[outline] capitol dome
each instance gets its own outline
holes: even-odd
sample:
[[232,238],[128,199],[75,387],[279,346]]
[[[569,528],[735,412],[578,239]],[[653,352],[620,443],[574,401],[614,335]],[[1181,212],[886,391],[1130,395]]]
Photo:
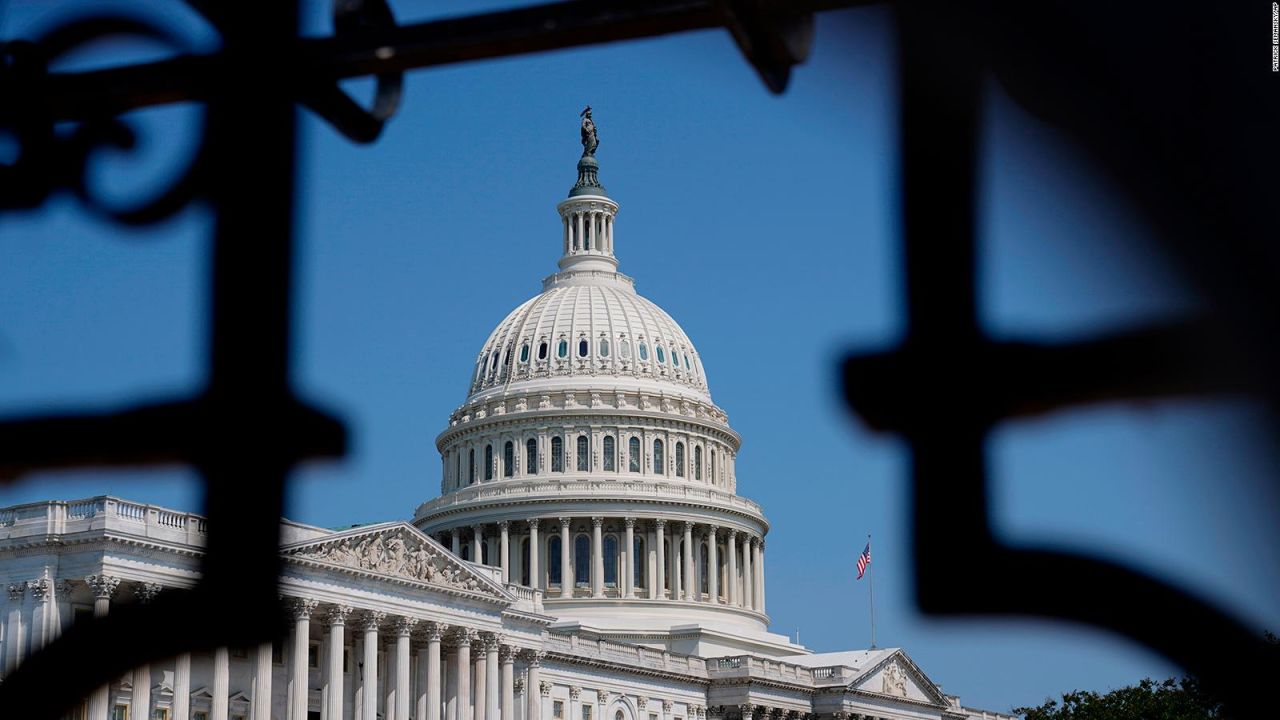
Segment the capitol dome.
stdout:
[[599,183],[594,126],[588,112],[583,123],[583,146],[576,185],[556,207],[561,220],[558,270],[542,280],[542,291],[510,312],[491,333],[476,357],[466,397],[435,441],[442,458],[440,496],[418,506],[413,523],[465,559],[498,568],[503,580],[532,588],[558,622],[606,637],[654,644],[679,652],[796,652],[785,637],[768,633],[764,602],[763,539],[769,528],[759,504],[737,494],[736,457],[742,441],[712,400],[702,359],[688,336],[671,316],[636,292],[633,279],[618,272],[613,224],[619,207]]

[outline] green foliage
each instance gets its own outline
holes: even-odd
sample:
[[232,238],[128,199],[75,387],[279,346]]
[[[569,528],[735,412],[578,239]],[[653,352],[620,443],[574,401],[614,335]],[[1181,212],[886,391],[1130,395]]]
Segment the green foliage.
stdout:
[[1196,680],[1190,678],[1170,679],[1160,682],[1147,678],[1136,685],[1117,689],[1102,695],[1089,691],[1077,691],[1064,694],[1060,701],[1049,699],[1040,706],[1013,708],[1013,713],[1025,716],[1025,720],[1215,720],[1223,717],[1220,703],[1203,692]]

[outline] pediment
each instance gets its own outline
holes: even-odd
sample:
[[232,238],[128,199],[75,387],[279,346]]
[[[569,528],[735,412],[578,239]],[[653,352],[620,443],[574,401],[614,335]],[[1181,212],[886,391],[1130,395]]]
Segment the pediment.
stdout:
[[849,686],[849,689],[908,700],[942,706],[948,705],[948,700],[937,687],[903,651],[896,650],[867,670]]
[[456,594],[475,595],[510,603],[516,600],[498,582],[480,572],[410,524],[402,522],[392,522],[358,528],[286,546],[281,551],[285,559],[314,566],[334,568],[359,575],[378,577],[398,582],[429,587]]

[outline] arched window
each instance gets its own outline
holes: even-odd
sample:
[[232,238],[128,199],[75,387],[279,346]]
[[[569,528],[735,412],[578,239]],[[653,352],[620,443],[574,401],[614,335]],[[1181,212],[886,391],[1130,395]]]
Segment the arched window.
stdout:
[[471,448],[469,452],[469,471],[468,484],[474,484],[476,479],[476,464],[475,449]]
[[461,453],[455,451],[455,464],[454,487],[460,487],[462,482],[461,461]]
[[547,358],[548,350],[548,344],[544,341],[539,343],[537,355],[537,360],[544,360]]
[[633,538],[633,545],[631,558],[632,572],[633,576],[632,581],[634,588],[642,588],[646,587],[646,583],[645,579],[647,566],[647,560],[645,552],[644,539],[638,535]]
[[538,471],[538,461],[537,442],[535,438],[531,438],[526,441],[526,464],[525,471],[527,475],[536,475]]
[[480,542],[481,556],[480,564],[484,565],[490,565],[489,554],[489,543],[483,540]]
[[503,476],[509,478],[514,476],[514,446],[512,441],[506,441],[504,445],[503,456]]
[[576,469],[580,472],[584,472],[589,471],[590,467],[589,448],[589,439],[584,435],[578,436],[576,444],[577,448],[576,457],[577,455]]
[[620,357],[625,360],[629,360],[631,357],[631,342],[624,340],[622,340],[619,347]]
[[576,537],[574,545],[574,579],[576,587],[589,587],[590,575],[590,539],[584,534]]
[[598,344],[598,351],[601,357],[608,357],[610,350],[610,345],[608,339],[601,339]]
[[725,546],[717,544],[717,577],[719,578],[717,588],[720,597],[727,597],[728,591],[727,558],[727,550]]
[[647,345],[645,342],[641,341],[638,346],[639,360],[647,362],[649,357]]
[[462,560],[470,561],[470,555],[471,543],[463,543],[461,549],[460,555]]
[[561,549],[561,540],[558,535],[554,535],[549,538],[547,546],[547,551],[548,583],[554,585],[562,584]]
[[606,586],[615,587],[618,585],[618,542],[616,536],[612,535],[606,535],[603,541],[604,582]]
[[616,471],[615,458],[615,439],[611,436],[606,436],[603,440],[603,470],[608,471]]
[[661,345],[657,345],[655,350],[656,354],[656,358],[658,363],[665,363],[666,361],[663,347]]
[[520,558],[522,558],[521,579],[521,584],[527,587],[531,586],[529,554],[530,550],[529,538],[524,538],[521,542]]
[[675,448],[675,472],[677,477],[685,477],[685,448],[683,442],[677,442]]
[[710,450],[710,460],[709,469],[711,482],[714,484],[716,479],[716,454],[714,450]]
[[584,338],[579,340],[578,349],[578,356],[584,358],[588,356],[589,352],[589,342]]
[[484,476],[485,480],[493,480],[493,444],[488,444],[485,448],[485,452],[484,459],[485,463]]
[[529,359],[529,346],[527,343],[521,345],[519,360],[522,363],[526,363]]
[[563,440],[560,436],[554,436],[551,440],[551,472],[564,472],[564,463]]
[[695,446],[694,451],[694,479],[698,481],[702,480],[702,446]]
[[562,359],[568,357],[568,345],[567,340],[561,339],[558,344],[557,351],[557,356]]
[[695,597],[700,597],[702,593],[709,592],[708,576],[707,549],[706,543],[701,542],[697,542],[698,556],[698,570],[699,584],[697,588]]
[[664,445],[662,439],[655,439],[653,446],[653,469],[656,474],[665,474],[665,464]]
[[631,437],[628,442],[628,456],[629,471],[635,473],[641,472],[641,461],[640,440],[636,437]]

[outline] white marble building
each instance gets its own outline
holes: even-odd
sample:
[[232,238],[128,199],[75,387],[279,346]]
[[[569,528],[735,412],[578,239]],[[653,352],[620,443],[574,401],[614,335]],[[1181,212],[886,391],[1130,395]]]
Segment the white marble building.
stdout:
[[[770,528],[759,505],[737,494],[735,459],[741,441],[711,397],[701,357],[672,317],[634,291],[634,280],[617,272],[613,222],[619,206],[598,183],[596,159],[587,151],[578,164],[579,182],[557,207],[562,220],[560,270],[543,280],[543,292],[521,305],[497,326],[478,355],[468,397],[436,440],[442,459],[440,496],[417,507],[411,522],[396,521],[336,531],[283,521],[281,593],[295,620],[292,634],[279,643],[186,656],[135,670],[87,700],[81,717],[145,720],[750,720],[947,719],[1003,716],[965,708],[896,648],[816,654],[767,629],[765,537]],[[81,617],[107,613],[117,603],[145,603],[167,588],[191,588],[197,580],[206,524],[203,517],[110,497],[53,501],[0,509],[0,581],[9,591],[0,626],[4,674]]]

